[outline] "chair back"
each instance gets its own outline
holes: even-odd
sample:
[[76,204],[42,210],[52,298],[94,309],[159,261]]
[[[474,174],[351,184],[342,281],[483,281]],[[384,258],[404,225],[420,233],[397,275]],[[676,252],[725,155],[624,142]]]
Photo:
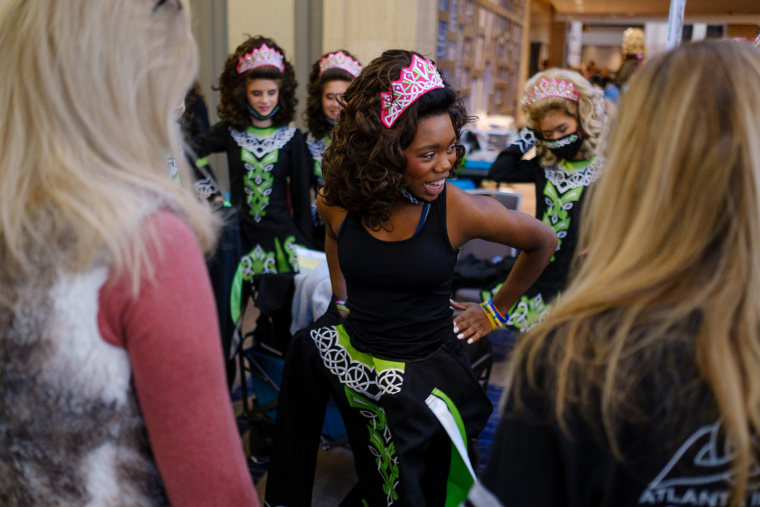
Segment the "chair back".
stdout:
[[[496,258],[515,257],[520,253],[517,249],[502,244],[479,239],[473,239],[464,244],[460,250],[460,256],[471,254],[478,259],[487,260],[492,260]],[[519,210],[522,197],[519,193],[485,189],[473,189],[468,191],[469,194],[486,195],[492,197],[501,203],[505,208],[513,210]]]

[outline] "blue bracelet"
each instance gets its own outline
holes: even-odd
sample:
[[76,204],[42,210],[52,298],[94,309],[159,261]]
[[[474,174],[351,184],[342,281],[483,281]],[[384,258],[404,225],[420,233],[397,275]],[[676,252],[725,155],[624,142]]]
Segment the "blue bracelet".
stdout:
[[493,298],[490,298],[487,302],[486,304],[492,309],[496,317],[500,322],[502,325],[506,325],[510,316],[507,313],[506,316],[502,315],[501,313],[495,305],[493,301]]

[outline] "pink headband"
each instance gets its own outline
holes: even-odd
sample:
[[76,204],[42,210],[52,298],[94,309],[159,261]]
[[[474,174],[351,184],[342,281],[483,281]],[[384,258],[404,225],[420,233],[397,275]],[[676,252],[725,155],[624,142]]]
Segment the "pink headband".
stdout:
[[363,67],[355,60],[341,51],[333,53],[329,54],[320,60],[319,65],[319,75],[321,76],[326,70],[334,68],[343,70],[357,78]]
[[445,88],[441,77],[432,61],[424,59],[415,54],[412,58],[411,64],[402,70],[399,79],[391,83],[389,91],[381,93],[381,121],[387,128],[391,128],[395,122],[408,107],[422,95],[433,89]]
[[560,81],[543,77],[539,81],[527,95],[523,100],[523,104],[531,104],[552,97],[561,97],[576,102],[580,99],[573,83],[569,81]]
[[261,47],[257,48],[241,57],[240,57],[236,68],[238,75],[254,68],[265,66],[271,66],[275,67],[282,73],[285,69],[282,54],[276,50],[267,46],[266,44],[262,44]]

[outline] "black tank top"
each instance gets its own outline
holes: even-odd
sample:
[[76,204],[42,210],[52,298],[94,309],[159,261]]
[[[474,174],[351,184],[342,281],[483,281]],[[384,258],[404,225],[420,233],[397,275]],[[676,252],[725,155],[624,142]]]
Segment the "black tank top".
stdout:
[[385,359],[406,360],[422,358],[435,351],[448,338],[453,338],[453,319],[449,303],[454,269],[458,252],[452,248],[447,232],[446,221],[446,188],[437,199],[425,207],[418,229],[412,237],[401,241],[390,242],[375,238],[362,226],[360,218],[348,215],[341,227],[337,239],[339,263],[347,285],[347,305],[351,311],[346,323],[353,347]]

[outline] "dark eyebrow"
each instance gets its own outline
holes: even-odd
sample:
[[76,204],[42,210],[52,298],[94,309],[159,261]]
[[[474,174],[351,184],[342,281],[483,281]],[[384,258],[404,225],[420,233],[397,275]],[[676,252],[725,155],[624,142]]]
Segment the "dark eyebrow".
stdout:
[[[416,150],[420,152],[432,149],[435,149],[440,147],[440,145],[436,143],[431,143],[433,144],[426,145],[419,148]],[[456,143],[457,137],[456,139],[456,135],[446,146],[449,146]]]

